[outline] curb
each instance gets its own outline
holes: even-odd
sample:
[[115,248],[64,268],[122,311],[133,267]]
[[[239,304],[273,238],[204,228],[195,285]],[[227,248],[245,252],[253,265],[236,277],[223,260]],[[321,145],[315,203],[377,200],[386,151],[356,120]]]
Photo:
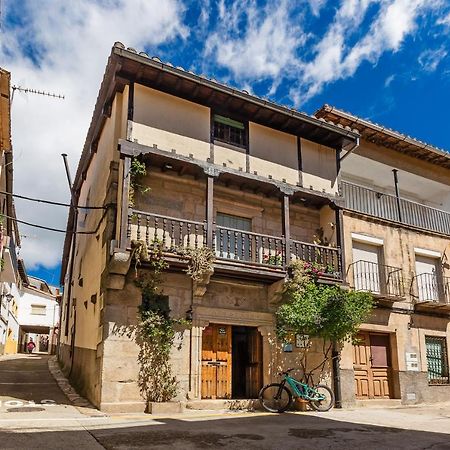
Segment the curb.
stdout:
[[55,380],[59,387],[68,399],[82,414],[88,415],[96,417],[106,417],[106,415],[98,410],[85,398],[80,396],[70,384],[68,380],[64,375],[59,366],[56,355],[52,355],[48,360],[48,367],[51,374]]

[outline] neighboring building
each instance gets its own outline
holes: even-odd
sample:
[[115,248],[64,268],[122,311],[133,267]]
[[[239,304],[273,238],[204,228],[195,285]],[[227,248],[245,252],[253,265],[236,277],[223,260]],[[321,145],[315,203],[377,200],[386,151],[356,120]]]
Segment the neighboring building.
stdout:
[[[0,281],[0,354],[16,352],[18,339],[17,304],[18,299],[16,293],[19,281],[16,246],[21,244],[15,221],[15,211],[12,196],[0,193],[0,256],[1,260]],[[13,159],[11,139],[10,92],[10,73],[0,67],[0,188],[2,192],[12,193],[13,181]]]
[[428,402],[450,400],[449,356],[450,312],[450,155],[446,152],[394,131],[326,105],[316,112],[316,116],[344,126],[355,128],[361,133],[361,145],[341,161],[342,193],[345,199],[344,220],[345,258],[349,284],[354,288],[373,292],[380,302],[370,322],[361,327],[360,341],[356,346],[346,345],[341,360],[344,401],[349,405],[357,399],[388,398],[399,399],[404,403]]
[[[277,378],[279,369],[295,363],[296,353],[281,353],[274,343],[274,311],[279,301],[276,293],[284,281],[287,267],[293,258],[329,266],[329,273],[322,281],[339,284],[344,276],[340,250],[342,225],[341,199],[338,194],[339,152],[355,148],[359,136],[349,128],[339,127],[161,62],[117,43],[111,52],[74,183],[75,201],[80,206],[116,206],[105,210],[71,210],[64,250],[62,274],[64,289],[59,357],[73,384],[97,406],[105,410],[143,410],[145,406],[137,385],[137,346],[126,333],[135,322],[142,294],[135,284],[135,268],[130,265],[132,240],[145,240],[149,245],[156,237],[163,242],[170,268],[165,272],[163,287],[173,315],[179,317],[192,316],[193,325],[173,352],[173,368],[179,383],[179,400],[199,400],[203,398],[255,398],[263,384]],[[214,248],[217,256],[212,277],[203,283],[195,283],[185,274],[186,260],[175,253],[174,247],[196,247],[205,245]],[[147,166],[148,176],[140,182],[151,188],[149,196],[136,191],[133,205],[129,203],[131,158],[138,155]],[[335,246],[316,246],[317,235]],[[94,231],[94,234],[72,234],[73,231]]]
[[56,349],[59,323],[59,301],[60,299],[59,290],[51,287],[43,280],[27,275],[22,261],[20,261],[21,272],[23,279],[19,304],[18,321],[20,327],[19,352],[26,352],[26,345],[31,338],[36,345],[35,352],[51,353],[55,353]]

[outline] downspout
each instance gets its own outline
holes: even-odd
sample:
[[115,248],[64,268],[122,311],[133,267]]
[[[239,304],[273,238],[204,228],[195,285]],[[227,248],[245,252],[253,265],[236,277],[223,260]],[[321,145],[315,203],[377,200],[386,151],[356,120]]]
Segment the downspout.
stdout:
[[393,174],[394,176],[395,192],[397,205],[398,213],[398,218],[400,223],[402,223],[401,206],[399,191],[398,180],[398,169],[392,169]]
[[[339,343],[336,341],[332,341],[332,360],[333,380],[333,384],[335,400],[335,408],[342,408],[342,399],[341,376]],[[342,277],[345,277],[345,254],[344,247],[345,243],[343,238],[344,234],[342,229],[343,225],[339,219],[339,208],[336,211],[337,238],[339,239],[339,244],[341,248],[340,259],[341,257]],[[337,158],[337,164],[338,176],[340,173],[342,161],[350,155],[360,144],[360,138],[357,136],[356,141],[348,151],[341,157]],[[340,192],[342,192],[340,185],[339,187]],[[342,211],[341,216],[342,218]]]
[[339,161],[341,162],[347,158],[358,146],[359,148],[360,142],[360,138],[358,137],[357,136],[356,141],[352,146],[343,156],[339,158]]

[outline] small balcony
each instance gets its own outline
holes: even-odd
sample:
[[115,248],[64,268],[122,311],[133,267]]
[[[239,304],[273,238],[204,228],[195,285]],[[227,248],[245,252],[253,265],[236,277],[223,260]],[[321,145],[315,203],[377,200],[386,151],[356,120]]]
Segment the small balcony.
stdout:
[[377,298],[395,301],[399,301],[403,299],[405,295],[402,269],[392,266],[384,265],[369,261],[359,260],[349,265],[348,270],[352,277],[353,281],[353,288],[358,291],[365,291],[373,293]]
[[429,308],[437,308],[450,310],[450,278],[441,276],[435,273],[423,273],[413,277],[412,289],[416,291],[412,293],[417,306]]
[[361,186],[351,183],[342,181],[342,186],[345,208],[367,215],[417,228],[423,230],[446,235],[450,235],[450,213],[402,198],[397,199],[395,196],[383,193]]
[[[284,237],[267,235],[220,226],[214,224],[212,232],[212,247],[216,256],[215,268],[216,272],[241,272],[263,278],[281,279],[285,276],[288,265],[293,260],[302,260],[319,268],[319,277],[325,281],[329,280],[334,282],[342,280],[341,257],[340,249],[293,240],[287,243]],[[133,240],[145,241],[148,246],[157,240],[161,243],[165,256],[173,261],[180,260],[180,250],[184,248],[199,248],[207,246],[208,231],[206,222],[199,222],[170,217],[131,209],[128,215],[127,238],[129,249]]]

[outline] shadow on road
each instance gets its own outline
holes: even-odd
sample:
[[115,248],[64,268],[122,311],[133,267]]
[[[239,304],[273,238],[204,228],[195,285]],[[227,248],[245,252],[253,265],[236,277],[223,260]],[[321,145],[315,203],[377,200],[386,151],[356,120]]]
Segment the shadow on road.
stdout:
[[419,449],[450,450],[450,435],[446,434],[407,430],[358,424],[327,419],[325,415],[317,416],[293,414],[288,413],[281,415],[253,415],[218,419],[202,418],[157,419],[150,424],[121,427],[91,427],[89,439],[80,439],[85,430],[75,431],[42,431],[34,430],[29,436],[28,443],[33,442],[33,447],[24,446],[25,433],[18,434],[8,431],[0,431],[0,438],[4,448],[81,449],[213,449],[217,448],[236,449],[337,449]]

